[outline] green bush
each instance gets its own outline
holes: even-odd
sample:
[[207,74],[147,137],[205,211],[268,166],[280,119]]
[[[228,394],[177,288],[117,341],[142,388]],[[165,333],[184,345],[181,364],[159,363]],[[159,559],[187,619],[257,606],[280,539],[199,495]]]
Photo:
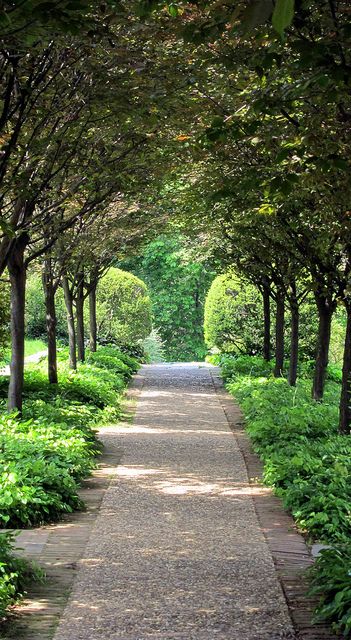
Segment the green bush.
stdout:
[[[109,348],[109,354],[101,355],[104,364],[85,364],[80,366],[77,372],[70,371],[65,363],[59,366],[59,385],[49,385],[46,379],[46,362],[30,366],[25,376],[24,403],[22,420],[6,415],[0,416],[0,518],[6,526],[28,526],[58,517],[61,512],[71,510],[80,506],[77,490],[80,479],[90,473],[94,465],[93,458],[98,449],[93,427],[104,422],[117,419],[120,411],[121,392],[132,369],[116,356],[119,352]],[[110,368],[106,368],[106,357]],[[132,360],[133,368],[136,361]]]
[[272,374],[274,367],[274,361],[267,362],[260,356],[248,356],[244,355],[240,356],[224,355],[216,355],[217,363],[220,365],[222,374],[224,380],[232,380],[243,375],[255,377],[262,376],[268,376]]
[[205,303],[204,330],[206,343],[209,349],[216,349],[225,353],[243,353],[252,355],[262,351],[263,314],[262,299],[258,291],[253,285],[245,283],[231,272],[215,278],[208,292]]
[[311,587],[310,594],[320,596],[320,602],[316,610],[315,618],[315,622],[327,622],[332,625],[335,632],[342,632],[345,636],[349,638],[351,633],[351,545],[350,542],[328,549],[322,550],[311,570]]
[[310,382],[301,380],[296,388],[291,388],[284,379],[236,377],[235,382],[229,383],[228,388],[239,401],[247,421],[247,429],[256,449],[265,463],[265,481],[275,488],[276,493],[282,497],[284,505],[292,512],[298,525],[312,537],[327,541],[338,541],[351,533],[351,486],[349,480],[351,473],[351,444],[350,439],[337,435],[339,384],[329,383],[324,404],[316,403],[310,397]]
[[106,346],[100,346],[97,352],[93,355],[94,362],[98,365],[100,357],[104,358],[106,356],[116,358],[123,363],[128,367],[131,373],[135,373],[139,370],[140,364],[139,357],[134,356],[129,352],[134,351],[140,355],[142,354],[142,350],[138,349],[134,349],[122,347],[118,348],[113,345],[108,345]]
[[70,511],[82,505],[77,495],[78,481],[89,473],[94,466],[93,456],[96,451],[93,435],[81,430],[76,427],[70,428],[65,424],[57,424],[47,421],[44,414],[39,418],[19,421],[14,417],[3,416],[0,420],[0,521],[8,527],[32,526],[58,517],[61,512]]
[[130,369],[120,358],[109,355],[105,353],[101,353],[100,349],[97,353],[87,353],[87,362],[104,369],[110,370],[118,374],[122,375],[124,379],[129,379],[131,375]]
[[141,280],[132,274],[116,268],[110,268],[104,277],[100,280],[97,290],[97,318],[99,329],[99,339],[124,345],[132,345],[144,339],[150,332],[152,327],[151,314],[151,305],[146,286]]
[[334,548],[323,551],[313,567],[312,576],[312,593],[322,596],[315,618],[332,623],[335,629],[343,631],[348,638],[351,630],[351,549],[350,545],[351,525],[351,437],[338,435],[338,406],[340,395],[340,371],[335,365],[328,368],[328,380],[323,403],[317,403],[310,398],[312,362],[303,363],[299,368],[302,374],[295,389],[290,387],[286,380],[263,376],[265,362],[256,358],[235,358],[226,356],[223,360],[223,371],[227,381],[227,387],[240,404],[246,420],[247,428],[255,449],[264,462],[264,481],[273,487],[277,495],[281,496],[284,505],[293,515],[298,525],[308,536],[310,540],[317,539],[327,544],[332,544]]

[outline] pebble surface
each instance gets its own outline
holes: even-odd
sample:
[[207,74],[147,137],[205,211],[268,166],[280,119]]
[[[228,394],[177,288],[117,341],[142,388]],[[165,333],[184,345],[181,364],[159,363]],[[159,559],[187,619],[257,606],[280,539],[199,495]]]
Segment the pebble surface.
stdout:
[[106,493],[80,567],[70,599],[55,635],[54,640],[269,640],[293,640],[295,636],[288,610],[266,541],[259,525],[253,504],[244,460],[228,424],[212,383],[211,366],[194,364],[145,365],[140,372],[145,381],[138,403],[133,425],[110,429],[101,437],[106,448],[116,446],[116,437],[122,452],[121,466]]

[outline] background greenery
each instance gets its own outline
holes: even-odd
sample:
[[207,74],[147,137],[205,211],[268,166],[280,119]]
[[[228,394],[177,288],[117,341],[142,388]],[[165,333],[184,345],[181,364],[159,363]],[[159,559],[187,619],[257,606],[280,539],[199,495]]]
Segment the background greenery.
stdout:
[[207,352],[203,334],[204,302],[207,291],[215,274],[214,270],[208,262],[200,260],[194,252],[194,246],[184,237],[177,234],[171,235],[162,235],[145,246],[141,256],[122,264],[144,280],[148,287],[152,303],[153,323],[163,343],[163,354],[165,359],[177,361],[203,360]]

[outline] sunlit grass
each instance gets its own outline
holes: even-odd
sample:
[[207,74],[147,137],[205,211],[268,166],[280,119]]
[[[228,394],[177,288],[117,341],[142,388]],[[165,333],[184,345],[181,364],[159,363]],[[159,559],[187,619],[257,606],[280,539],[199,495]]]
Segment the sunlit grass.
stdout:
[[39,339],[26,339],[25,342],[25,357],[35,354],[39,352],[44,351],[47,349],[47,345],[43,340]]
[[[47,349],[47,345],[43,340],[39,339],[25,339],[25,357],[27,357],[46,350]],[[0,368],[4,367],[10,363],[11,355],[11,351],[8,347],[7,349],[0,353]]]

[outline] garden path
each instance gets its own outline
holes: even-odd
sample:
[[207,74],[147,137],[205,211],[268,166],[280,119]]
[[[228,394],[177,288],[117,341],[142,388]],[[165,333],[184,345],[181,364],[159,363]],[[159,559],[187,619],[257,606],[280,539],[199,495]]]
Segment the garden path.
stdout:
[[185,364],[143,366],[144,386],[140,395],[133,425],[105,432],[103,438],[106,449],[115,444],[117,436],[122,449],[121,466],[106,492],[77,575],[71,596],[55,635],[55,640],[154,640],[162,638],[166,640],[274,640],[295,638],[287,606],[267,542],[259,523],[243,456],[237,440],[232,433],[211,376],[212,368],[208,365]]

